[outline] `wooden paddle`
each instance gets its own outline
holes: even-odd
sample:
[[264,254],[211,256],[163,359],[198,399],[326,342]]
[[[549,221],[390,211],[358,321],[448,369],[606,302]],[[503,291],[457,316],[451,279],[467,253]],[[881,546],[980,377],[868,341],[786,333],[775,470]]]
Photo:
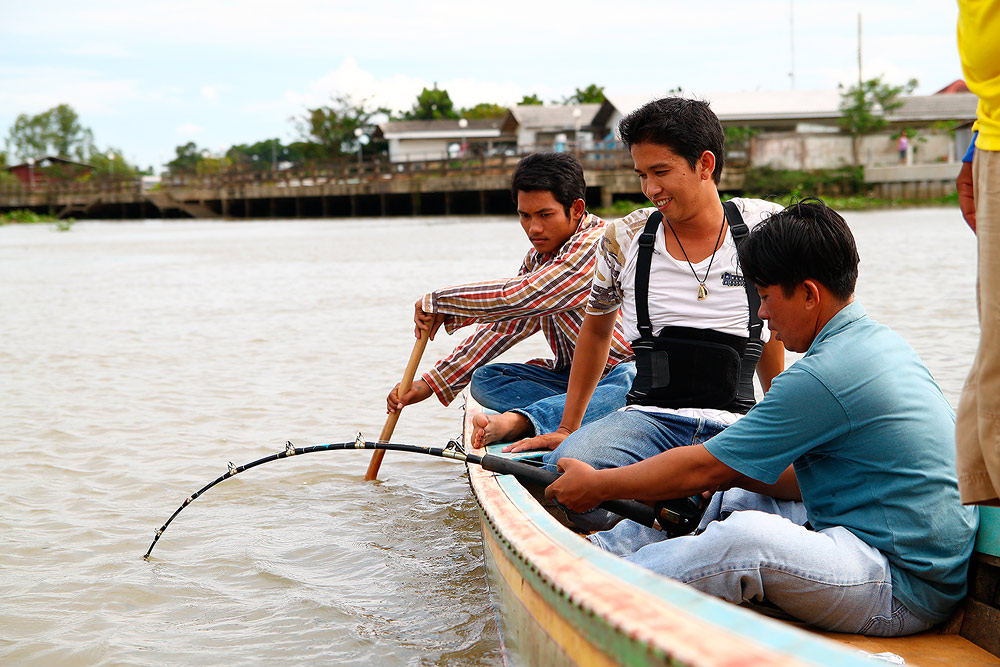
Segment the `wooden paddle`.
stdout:
[[[429,337],[430,330],[423,330],[415,343],[396,395],[402,396],[411,388],[412,382]],[[391,437],[402,410],[398,410],[388,415],[378,442],[388,442]],[[376,479],[380,466],[386,450],[376,450],[372,456],[365,477],[366,482]]]

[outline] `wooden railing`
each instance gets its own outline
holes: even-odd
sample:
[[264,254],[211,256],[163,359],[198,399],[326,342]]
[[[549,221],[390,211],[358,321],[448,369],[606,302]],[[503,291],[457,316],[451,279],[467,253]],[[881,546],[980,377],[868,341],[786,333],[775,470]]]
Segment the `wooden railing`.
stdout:
[[29,196],[57,196],[61,194],[83,194],[90,195],[135,194],[143,192],[143,184],[140,178],[134,177],[124,178],[103,178],[78,181],[69,181],[55,180],[28,185],[22,184],[0,184],[0,201],[16,198],[23,198]]
[[[447,178],[484,175],[509,175],[520,158],[537,150],[552,150],[552,146],[525,147],[519,154],[446,156],[400,162],[389,162],[383,155],[360,160],[349,158],[300,165],[278,170],[234,167],[208,174],[164,174],[159,185],[162,190],[239,188],[250,186],[266,186],[288,188],[334,183],[357,183],[401,179]],[[0,185],[0,201],[31,195],[86,194],[90,195],[141,194],[145,188],[140,177],[123,178],[94,178],[84,181],[51,181],[31,186],[16,184]],[[588,170],[632,170],[632,162],[627,152],[617,146],[581,150],[569,143],[566,152],[574,154]]]
[[[518,160],[533,151],[525,150],[521,154],[485,156],[481,155],[447,156],[390,163],[383,157],[368,158],[360,161],[348,158],[339,160],[302,165],[280,170],[261,170],[233,168],[210,174],[170,174],[163,177],[161,184],[164,189],[183,188],[226,188],[252,185],[283,187],[293,187],[335,183],[356,183],[383,180],[425,178],[442,178],[483,175],[506,175],[512,172]],[[632,161],[621,148],[587,150],[574,153],[587,169],[598,170],[632,168]]]

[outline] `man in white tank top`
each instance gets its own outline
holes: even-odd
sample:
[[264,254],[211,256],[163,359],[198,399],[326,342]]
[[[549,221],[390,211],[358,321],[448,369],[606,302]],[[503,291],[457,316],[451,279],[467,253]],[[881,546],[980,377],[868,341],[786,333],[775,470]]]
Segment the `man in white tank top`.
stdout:
[[[648,311],[654,337],[665,327],[682,327],[747,337],[751,311],[737,259],[735,243],[717,191],[724,160],[722,127],[707,103],[683,98],[664,98],[641,107],[622,120],[618,131],[631,153],[644,195],[656,208],[643,209],[608,225],[599,247],[594,282],[574,357],[563,417],[558,431],[519,441],[504,450],[555,449],[544,460],[554,466],[563,456],[585,460],[597,469],[631,464],[670,448],[702,442],[738,419],[740,414],[723,408],[692,405],[663,406],[635,402],[581,429],[579,424],[606,358],[617,312],[621,309],[625,336],[634,343],[639,335],[636,308],[635,279],[639,236],[650,216],[658,210],[663,219],[656,232],[649,275]],[[764,350],[756,364],[757,376],[765,392],[784,365],[783,348],[763,331]],[[747,226],[751,227],[781,207],[761,200],[741,199],[735,202]],[[584,529],[601,529],[614,520],[602,510],[572,517]],[[671,378],[670,384],[683,384],[693,378]]]

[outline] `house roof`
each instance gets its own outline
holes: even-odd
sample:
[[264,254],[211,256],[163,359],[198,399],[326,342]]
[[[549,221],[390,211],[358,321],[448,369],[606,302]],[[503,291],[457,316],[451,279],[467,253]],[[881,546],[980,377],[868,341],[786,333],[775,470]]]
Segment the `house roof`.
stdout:
[[497,137],[515,130],[517,124],[509,110],[501,118],[479,119],[469,119],[465,128],[461,128],[460,119],[416,120],[388,121],[378,125],[378,133],[386,139],[397,138],[415,139],[420,138],[454,138],[463,137],[470,138]]
[[[566,105],[516,105],[510,109],[520,126],[529,129],[543,129],[560,130],[575,127],[578,121],[581,127],[593,126],[595,118],[602,107],[601,103]],[[580,113],[578,118],[574,113],[577,109]]]
[[[81,167],[92,168],[92,165],[56,155],[46,155],[35,159],[31,166],[36,167],[46,167],[52,164],[68,164]],[[5,167],[6,171],[21,167],[29,167],[28,161],[22,163]]]
[[[843,91],[835,90],[797,90],[760,92],[684,93],[688,97],[707,100],[722,123],[783,121],[787,122],[830,121],[841,117],[840,104]],[[954,93],[940,95],[916,96],[900,96],[901,106],[885,118],[891,122],[975,119],[976,97],[970,93]],[[656,98],[655,97],[629,96],[608,96],[610,100],[623,115]]]
[[[840,92],[836,90],[793,90],[795,91],[687,93],[683,96],[708,101],[712,109],[722,122],[765,120],[797,120],[834,118],[839,117]],[[657,96],[633,96],[609,96],[609,99],[622,114],[626,115],[640,106],[657,98]]]
[[967,92],[958,92],[949,94],[938,94],[926,96],[908,96],[898,98],[904,104],[885,117],[889,121],[894,122],[950,120],[957,121],[971,121],[975,119],[978,101],[977,95]]
[[940,90],[935,93],[935,95],[960,93],[969,92],[968,86],[963,79],[957,79]]

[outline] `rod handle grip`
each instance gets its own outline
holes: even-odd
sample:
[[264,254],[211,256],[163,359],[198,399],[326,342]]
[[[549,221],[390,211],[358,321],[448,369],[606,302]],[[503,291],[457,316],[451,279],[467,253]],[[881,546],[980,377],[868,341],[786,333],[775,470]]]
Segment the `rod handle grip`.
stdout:
[[[484,469],[502,474],[509,474],[524,482],[531,482],[541,485],[547,486],[560,477],[561,473],[534,466],[523,462],[494,455],[487,454],[482,456],[480,464]],[[649,527],[657,527],[655,523],[656,516],[654,508],[633,500],[610,500],[602,503],[598,506],[618,515]]]

